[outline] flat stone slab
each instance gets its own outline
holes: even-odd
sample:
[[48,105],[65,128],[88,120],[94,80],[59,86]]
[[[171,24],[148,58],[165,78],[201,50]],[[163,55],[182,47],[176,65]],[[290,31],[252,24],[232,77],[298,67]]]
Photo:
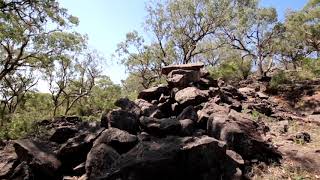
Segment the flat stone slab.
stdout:
[[183,64],[175,65],[171,65],[163,67],[161,73],[165,75],[168,75],[171,71],[179,69],[186,70],[191,70],[200,71],[200,69],[204,67],[204,64],[202,63],[190,63],[188,64]]

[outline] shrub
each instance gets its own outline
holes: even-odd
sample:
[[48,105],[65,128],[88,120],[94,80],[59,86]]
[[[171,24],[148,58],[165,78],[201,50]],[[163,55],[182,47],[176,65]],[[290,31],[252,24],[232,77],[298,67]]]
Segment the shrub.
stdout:
[[225,81],[227,82],[230,81],[239,81],[243,79],[245,79],[250,75],[252,66],[251,61],[233,60],[229,60],[231,61],[225,61],[220,64],[217,66],[213,67],[209,67],[208,69],[210,73],[212,78],[217,79],[221,78]]

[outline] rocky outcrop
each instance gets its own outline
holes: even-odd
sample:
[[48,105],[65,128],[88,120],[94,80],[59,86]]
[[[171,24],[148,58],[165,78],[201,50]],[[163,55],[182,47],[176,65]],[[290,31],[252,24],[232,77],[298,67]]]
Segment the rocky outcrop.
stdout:
[[132,180],[167,179],[197,179],[201,180],[216,179],[242,179],[244,170],[253,163],[260,162],[278,162],[281,156],[277,150],[270,141],[265,141],[265,126],[255,121],[252,113],[256,111],[267,116],[275,116],[280,111],[275,104],[270,102],[268,95],[261,93],[257,88],[245,87],[239,89],[235,87],[210,78],[208,72],[202,69],[203,64],[189,64],[185,65],[174,65],[162,68],[162,73],[167,76],[168,85],[161,85],[144,90],[138,94],[138,100],[132,101],[127,98],[122,98],[116,101],[115,105],[120,108],[103,113],[100,123],[83,122],[79,117],[61,117],[40,122],[39,125],[46,129],[48,133],[41,135],[39,140],[34,137],[14,142],[14,147],[8,143],[7,148],[0,148],[0,178],[12,179],[16,178],[37,179],[61,179],[66,176],[76,176],[82,179]]

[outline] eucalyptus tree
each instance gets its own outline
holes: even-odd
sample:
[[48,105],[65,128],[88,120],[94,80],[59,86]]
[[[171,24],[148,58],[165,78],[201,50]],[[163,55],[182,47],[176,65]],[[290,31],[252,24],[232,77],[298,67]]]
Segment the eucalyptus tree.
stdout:
[[54,62],[56,56],[59,56],[67,51],[72,51],[82,45],[83,37],[78,33],[70,31],[65,31],[78,24],[78,19],[73,16],[68,14],[66,9],[60,7],[59,3],[55,0],[38,0],[34,1],[24,0],[0,0],[0,82],[4,79],[6,75],[26,68],[41,68],[46,67]]
[[235,49],[242,51],[242,57],[244,58],[248,56],[252,58],[257,66],[258,71],[261,76],[265,76],[266,74],[271,68],[273,64],[273,56],[275,55],[276,41],[283,31],[281,24],[277,21],[277,13],[275,8],[263,8],[259,7],[259,1],[255,0],[250,0],[246,1],[239,1],[236,5],[231,15],[231,23],[223,29],[225,34],[227,42]]
[[292,42],[295,38],[295,40],[300,41],[300,45],[302,42],[309,52],[316,52],[320,57],[320,1],[318,0],[308,0],[310,1],[306,4],[302,10],[289,12],[286,18],[285,25],[287,29],[287,30],[292,36],[290,39]]

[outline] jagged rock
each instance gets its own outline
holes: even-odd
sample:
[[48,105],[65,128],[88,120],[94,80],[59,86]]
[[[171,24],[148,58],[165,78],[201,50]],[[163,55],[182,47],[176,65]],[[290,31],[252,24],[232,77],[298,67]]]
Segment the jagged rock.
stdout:
[[165,75],[168,75],[171,71],[176,70],[189,70],[200,71],[200,69],[204,67],[204,64],[202,63],[189,63],[189,64],[173,65],[166,66],[162,68],[161,73]]
[[213,79],[214,78],[208,77],[204,78],[200,78],[200,80],[198,82],[199,88],[202,89],[209,89],[211,87],[218,87],[218,81]]
[[97,179],[101,176],[107,173],[107,172],[111,166],[120,156],[114,149],[103,143],[100,143],[93,147],[88,154],[87,157],[86,164],[85,162],[86,176],[90,179]]
[[39,176],[34,174],[32,169],[31,168],[28,164],[27,162],[22,162],[15,168],[13,174],[7,179],[14,180],[25,180],[38,179],[36,178],[42,179],[40,178],[53,179],[50,177],[39,177]]
[[226,153],[229,157],[233,159],[234,161],[235,162],[239,165],[244,165],[245,162],[244,161],[242,157],[240,156],[242,155],[240,155],[234,151],[230,150],[227,150]]
[[148,89],[142,90],[138,95],[138,99],[143,99],[148,101],[149,102],[153,101],[154,100],[159,100],[159,98],[160,98],[162,94],[167,95],[169,95],[169,88],[165,85],[158,85],[160,86],[150,88]]
[[256,93],[259,98],[262,99],[268,99],[269,97],[269,96],[262,92],[258,92]]
[[199,119],[198,117],[198,121],[199,127],[204,128],[206,128],[208,119],[210,115],[215,113],[222,114],[228,114],[230,111],[231,110],[227,107],[216,104],[214,99],[212,99],[206,103],[205,104],[202,110],[200,110],[197,112]]
[[108,112],[104,111],[101,116],[100,121],[101,128],[102,127],[108,128],[109,127],[108,116]]
[[241,155],[245,159],[257,159],[264,162],[277,161],[282,157],[279,152],[269,144],[263,140],[262,135],[263,132],[260,130],[259,126],[256,122],[252,121],[249,115],[248,115],[231,110],[229,115],[216,113],[211,115],[208,121],[208,133],[210,136],[226,142],[229,149],[233,150]]
[[117,100],[114,104],[118,107],[119,107],[123,110],[130,112],[136,115],[136,116],[140,116],[141,112],[141,105],[140,107],[139,102],[141,101],[137,100],[134,102],[130,100],[127,98],[121,98]]
[[189,106],[187,107],[181,112],[177,118],[179,120],[190,119],[194,121],[195,122],[199,121],[198,120],[198,116],[196,111],[194,107],[193,106]]
[[138,131],[139,130],[137,117],[134,114],[127,111],[122,110],[118,109],[119,110],[114,110],[108,113],[108,120],[111,127],[117,128],[128,132],[132,134],[136,134]]
[[179,134],[183,136],[191,136],[195,130],[195,122],[193,120],[189,119],[185,119],[183,120],[179,120],[179,121],[181,128],[180,132]]
[[85,166],[85,162],[82,163],[73,168],[73,175],[78,176],[80,176],[86,173]]
[[151,135],[145,132],[141,132],[137,137],[138,137],[139,141],[150,141],[151,139]]
[[247,87],[243,87],[245,88],[239,88],[238,91],[246,96],[250,96],[253,97],[257,94],[256,93],[255,89]]
[[140,123],[142,128],[147,132],[152,135],[159,136],[174,135],[178,135],[181,131],[181,126],[180,122],[176,119],[166,118],[160,119],[149,117],[142,116],[140,119]]
[[74,128],[70,127],[66,126],[68,127],[60,127],[57,129],[55,131],[50,138],[50,142],[51,141],[61,144],[64,143],[69,139],[75,136],[78,131]]
[[132,135],[125,131],[115,128],[111,128],[104,130],[101,134],[94,142],[93,146],[95,146],[102,143],[107,145],[111,147],[121,154],[127,152],[132,148],[138,143],[138,138],[134,135]]
[[234,99],[241,101],[241,100],[245,100],[246,98],[245,96],[234,87],[230,85],[226,85],[228,86],[221,87],[221,92],[226,95],[226,96],[231,97]]
[[24,161],[28,163],[36,177],[40,179],[54,179],[58,178],[60,174],[59,171],[61,167],[61,163],[56,157],[50,150],[46,149],[46,145],[31,140],[25,139],[21,140],[19,140],[15,141],[13,146],[14,146],[16,154],[17,154],[19,161]]
[[194,105],[194,106],[206,101],[206,99],[207,101],[209,96],[208,91],[206,91],[200,90],[194,87],[188,87],[179,91],[175,94],[175,100],[180,104],[185,107],[189,106],[190,105]]
[[[111,168],[103,177],[103,179],[110,180],[122,179],[139,180],[147,180],[154,179],[152,180],[175,179],[195,179],[199,180],[216,179],[232,179],[232,173],[236,173],[236,167],[231,167],[229,163],[225,163],[226,155],[226,149],[224,144],[216,139],[205,136],[200,137],[187,137],[183,138],[175,137],[169,137],[162,139],[157,139],[153,141],[145,141],[140,143],[133,149],[116,161]],[[229,172],[224,171],[226,167],[229,167]]]
[[12,143],[7,143],[9,144],[2,149],[0,149],[0,179],[8,179],[14,172],[15,168],[18,164],[17,156],[13,147]]
[[166,117],[170,117],[170,116],[172,113],[171,104],[172,106],[172,100],[170,99],[165,100],[167,101],[158,104],[157,107],[159,111],[158,113],[157,111],[158,115],[159,116],[154,116],[153,114],[153,117],[163,118]]
[[102,129],[95,132],[89,132],[83,133],[75,137],[70,139],[64,144],[61,147],[58,151],[57,154],[58,157],[62,163],[64,171],[68,172],[72,171],[72,169],[86,160],[86,157],[92,146],[95,139],[101,134],[102,130]]
[[183,88],[190,86],[191,83],[194,83],[199,81],[200,79],[200,72],[198,71],[190,70],[186,70],[179,69],[171,71],[168,75],[167,80],[169,87],[175,87],[180,89]]
[[309,133],[305,132],[301,132],[297,133],[294,137],[295,142],[296,141],[300,141],[304,143],[310,143],[311,141],[311,137]]
[[153,112],[157,110],[157,106],[154,105],[145,100],[141,99],[137,99],[136,101],[135,99],[135,104],[138,106],[141,111],[141,113],[140,114],[144,116],[150,116]]
[[263,101],[259,103],[253,103],[249,104],[248,108],[254,110],[258,111],[260,113],[264,114],[268,116],[271,116],[272,112],[273,114],[273,109],[269,102],[265,101]]
[[210,75],[209,71],[203,68],[201,68],[200,71],[200,77],[202,78],[206,78]]

